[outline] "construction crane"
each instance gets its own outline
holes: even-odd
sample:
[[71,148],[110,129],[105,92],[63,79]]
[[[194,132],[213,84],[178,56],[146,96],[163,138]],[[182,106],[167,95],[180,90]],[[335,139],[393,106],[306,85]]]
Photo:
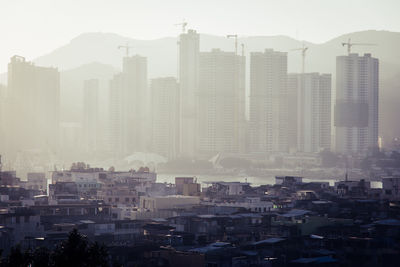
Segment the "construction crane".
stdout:
[[182,26],[182,33],[185,33],[186,31],[186,27],[188,23],[184,21],[181,23],[173,24],[176,26]]
[[122,45],[118,46],[118,49],[125,49],[126,53],[126,57],[130,56],[129,55],[130,48],[134,48],[131,46],[129,46],[128,42],[126,45]]
[[303,46],[300,48],[292,49],[292,51],[298,51],[300,50],[302,54],[302,72],[304,75],[305,71],[305,62],[306,52],[308,49],[309,48],[305,46],[303,42]]
[[238,42],[237,44],[238,35],[236,34],[232,34],[225,36],[228,38],[234,38],[235,40],[235,55],[237,55],[238,49]]
[[342,46],[347,46],[347,50],[349,55],[351,52],[351,47],[355,45],[370,46],[374,46],[378,44],[368,43],[352,43],[351,41],[351,37],[350,39],[349,37],[348,42],[344,42],[343,41]]

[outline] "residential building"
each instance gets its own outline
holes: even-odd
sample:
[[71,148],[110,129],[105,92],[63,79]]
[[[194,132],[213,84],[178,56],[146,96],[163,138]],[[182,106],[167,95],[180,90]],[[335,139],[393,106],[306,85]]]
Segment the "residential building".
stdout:
[[399,200],[400,198],[400,177],[383,177],[382,182],[383,191],[382,193],[384,198],[388,198],[392,200]]
[[378,120],[379,84],[379,59],[371,57],[371,53],[360,56],[354,52],[346,56],[338,56],[336,60],[336,93],[335,116],[335,138],[336,152],[346,154],[360,153],[364,154],[370,149],[376,149],[378,146],[378,128],[379,124]]
[[45,173],[41,172],[29,172],[31,173],[27,173],[27,185],[26,189],[38,190],[43,192],[47,192],[47,179],[45,175]]
[[170,160],[176,158],[179,153],[179,115],[180,106],[179,108],[179,87],[175,78],[171,77],[159,78],[151,80],[151,90],[152,124],[151,147],[153,152],[163,156]]
[[192,206],[200,204],[200,198],[196,196],[195,196],[170,195],[172,196],[144,197],[146,196],[140,197],[140,208],[142,209],[146,209],[150,211],[155,211],[168,209],[179,208],[192,207]]
[[193,177],[175,177],[176,194],[178,195],[195,196],[199,196],[201,191],[200,184],[195,180],[198,180]]
[[263,52],[255,52],[251,53],[250,66],[250,119],[249,123],[250,131],[250,151],[254,153],[288,152],[288,109],[287,86],[287,53],[275,51],[272,49],[267,49]]
[[180,95],[180,153],[183,157],[194,158],[196,155],[197,129],[197,124],[198,114],[197,103],[199,80],[199,45],[200,41],[199,34],[194,30],[189,30],[188,32],[180,35],[179,42],[179,73]]
[[5,85],[1,84],[0,85],[0,150],[2,151],[6,151],[6,144],[5,140],[6,136],[5,137],[6,123],[6,113],[7,109],[6,108],[7,104],[7,100],[6,96],[7,90],[6,92],[7,87]]
[[6,139],[10,154],[10,158],[14,158],[18,151],[35,150],[56,152],[58,147],[59,129],[60,82],[60,74],[56,68],[39,67],[30,62],[26,61],[24,57],[18,56],[13,56],[8,66],[8,103],[7,112],[14,115],[7,117],[7,135]]
[[85,152],[95,152],[97,149],[99,137],[98,135],[99,129],[99,79],[93,79],[84,81],[83,92],[84,97],[83,100],[83,124],[82,122],[83,130],[83,138],[84,142],[83,144]]
[[129,155],[135,152],[142,152],[146,151],[148,142],[148,136],[147,132],[149,127],[148,118],[149,108],[147,86],[147,58],[137,55],[129,57],[124,57],[123,62],[123,69],[122,73],[116,74],[110,82],[110,137],[110,147],[111,151],[120,156]]
[[297,75],[298,82],[297,97],[297,147],[297,151],[310,153],[313,152],[319,152],[325,149],[330,150],[331,144],[331,74],[307,73]]
[[287,131],[288,149],[290,153],[297,152],[297,144],[298,140],[297,139],[298,131],[297,126],[298,128],[298,100],[300,85],[300,80],[299,78],[301,74],[293,73],[289,73],[287,77],[287,87],[288,95],[287,93],[288,109],[288,120]]
[[211,156],[221,152],[236,153],[243,152],[245,140],[245,57],[236,55],[234,52],[225,52],[218,49],[214,49],[210,52],[200,52],[200,59],[199,88],[199,103],[198,108],[199,112],[198,131],[199,136],[198,141],[198,152],[207,156]]

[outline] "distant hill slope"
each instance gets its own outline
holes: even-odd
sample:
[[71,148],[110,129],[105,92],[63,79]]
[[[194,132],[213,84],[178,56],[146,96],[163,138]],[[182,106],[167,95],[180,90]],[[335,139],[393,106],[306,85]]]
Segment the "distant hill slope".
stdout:
[[[152,40],[139,40],[125,37],[111,33],[85,33],[76,37],[69,43],[46,55],[37,58],[33,61],[38,65],[58,67],[61,71],[63,107],[68,110],[80,110],[81,101],[73,101],[82,97],[80,91],[84,79],[93,78],[102,78],[102,99],[106,102],[107,94],[107,80],[112,77],[112,74],[120,70],[125,50],[118,50],[118,46],[128,43],[132,47],[131,54],[139,54],[148,57],[148,66],[149,78],[164,76],[177,76],[177,37],[169,37]],[[351,33],[343,35],[321,44],[305,43],[309,48],[306,59],[306,72],[312,72],[333,73],[333,90],[335,86],[336,56],[346,54],[348,50],[340,44],[351,38],[352,42],[363,43],[373,43],[377,46],[353,46],[352,51],[360,54],[369,53],[380,59],[380,75],[381,79],[380,104],[381,127],[380,134],[388,140],[395,136],[400,136],[400,126],[397,122],[397,114],[400,114],[400,85],[399,81],[400,73],[400,33],[394,32],[369,30]],[[289,72],[299,72],[301,67],[301,53],[292,49],[301,47],[304,42],[285,36],[252,36],[239,38],[239,53],[242,53],[240,44],[244,44],[245,53],[247,57],[251,51],[262,51],[266,48],[272,48],[276,50],[288,52],[288,66]],[[208,51],[213,48],[220,48],[227,51],[234,51],[234,41],[225,37],[201,34],[200,39],[200,51]],[[72,119],[77,117],[67,112],[62,113]]]
[[[152,40],[137,40],[110,33],[84,33],[73,39],[70,43],[34,60],[38,65],[49,66],[55,66],[62,70],[74,68],[84,64],[95,62],[112,65],[116,68],[121,68],[121,61],[125,51],[116,48],[127,43],[132,46],[131,54],[138,54],[148,57],[149,77],[152,78],[162,76],[175,76],[177,71],[177,38],[170,37]],[[370,52],[382,61],[396,65],[400,65],[400,32],[376,31],[371,30],[346,34],[321,44],[306,43],[310,48],[307,53],[306,64],[307,70],[333,73],[335,68],[335,56],[346,54],[346,48],[340,44],[350,38],[353,42],[364,43],[374,43],[378,46],[354,46],[352,50],[359,53]],[[276,50],[289,52],[289,72],[300,71],[301,59],[299,51],[291,51],[292,49],[301,47],[303,42],[284,36],[256,36],[240,38],[237,42],[245,44],[245,54],[254,51],[262,51],[266,48],[272,48]],[[225,37],[201,34],[200,39],[200,51],[208,51],[213,48],[219,48],[234,51],[234,41]]]

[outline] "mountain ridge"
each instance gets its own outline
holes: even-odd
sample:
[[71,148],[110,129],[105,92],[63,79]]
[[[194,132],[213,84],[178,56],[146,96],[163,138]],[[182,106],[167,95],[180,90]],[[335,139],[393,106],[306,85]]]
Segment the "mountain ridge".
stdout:
[[[265,48],[271,48],[275,50],[288,52],[288,72],[293,73],[300,72],[302,59],[300,51],[291,51],[293,49],[302,47],[303,43],[308,47],[306,58],[306,72],[332,73],[332,90],[335,91],[336,56],[348,54],[346,48],[342,46],[342,42],[346,42],[350,37],[352,42],[363,43],[373,43],[378,44],[373,46],[353,46],[352,51],[356,53],[371,53],[373,57],[380,58],[380,95],[381,133],[387,140],[400,135],[400,127],[392,123],[396,113],[400,113],[400,85],[395,79],[400,76],[400,32],[396,32],[381,30],[368,30],[344,34],[318,44],[299,40],[285,35],[263,36],[243,36],[238,38],[239,48],[238,54],[242,53],[240,43],[244,43],[244,52],[247,57],[247,80],[249,76],[249,52],[264,51]],[[140,40],[127,37],[114,33],[91,32],[78,35],[68,43],[45,55],[40,56],[33,60],[37,65],[58,67],[62,78],[61,93],[71,100],[80,96],[83,79],[111,77],[116,72],[121,70],[122,61],[125,51],[118,49],[118,46],[127,44],[132,45],[131,54],[139,54],[148,58],[148,75],[149,79],[158,77],[177,76],[177,37],[165,37],[149,40]],[[206,34],[200,34],[200,51],[209,51],[213,48],[219,48],[226,51],[234,51],[234,40],[221,36]],[[6,74],[1,74],[0,82],[6,80]],[[103,87],[107,88],[107,82],[103,80]],[[69,100],[62,105],[67,108]],[[99,63],[92,65],[93,69],[89,69],[94,61]],[[73,107],[77,107],[78,103],[72,103]]]

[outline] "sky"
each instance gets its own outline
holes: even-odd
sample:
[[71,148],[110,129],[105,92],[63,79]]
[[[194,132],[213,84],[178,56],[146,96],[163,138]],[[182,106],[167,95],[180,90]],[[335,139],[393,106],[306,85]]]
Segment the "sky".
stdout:
[[0,0],[0,73],[6,71],[9,58],[16,54],[24,56],[29,60],[51,52],[55,49],[66,44],[75,37],[84,32],[111,32],[137,39],[155,39],[168,36],[176,36],[182,29],[174,24],[184,21],[188,21],[188,28],[195,28],[198,32],[217,35],[236,34],[242,36],[265,35],[286,35],[291,37],[316,43],[321,43],[346,33],[370,29],[395,31],[400,32],[400,20],[399,16],[400,0],[196,0],[49,0]]

